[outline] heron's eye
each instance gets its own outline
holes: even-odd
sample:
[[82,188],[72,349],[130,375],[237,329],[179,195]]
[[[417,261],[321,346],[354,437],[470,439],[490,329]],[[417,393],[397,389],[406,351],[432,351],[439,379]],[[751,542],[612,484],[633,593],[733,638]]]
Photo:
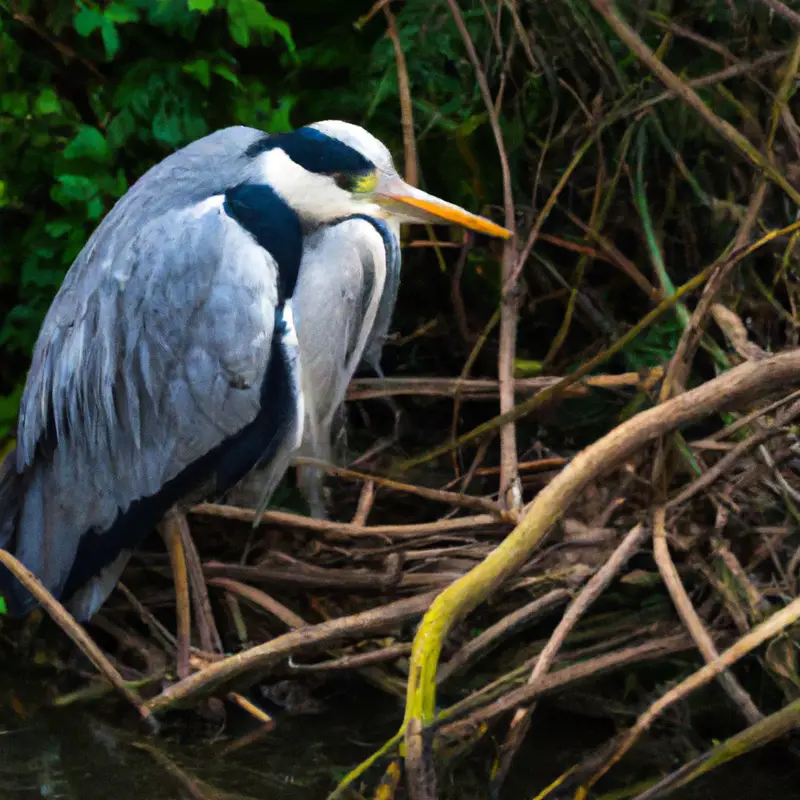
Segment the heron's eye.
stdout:
[[353,192],[366,193],[374,191],[378,182],[378,177],[376,172],[372,172],[356,178],[353,188]]
[[373,191],[377,185],[378,181],[378,177],[376,172],[372,172],[366,174],[356,175],[349,173],[333,173],[332,177],[339,188],[352,193],[367,193]]

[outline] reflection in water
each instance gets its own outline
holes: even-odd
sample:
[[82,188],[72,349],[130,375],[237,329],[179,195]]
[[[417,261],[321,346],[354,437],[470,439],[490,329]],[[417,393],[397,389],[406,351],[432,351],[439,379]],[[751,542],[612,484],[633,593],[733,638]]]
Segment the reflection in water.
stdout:
[[[5,685],[0,687],[0,800],[178,800],[184,797],[212,800],[305,800],[324,798],[345,771],[341,766],[359,762],[393,732],[400,721],[400,705],[389,703],[376,725],[374,696],[365,700],[359,720],[348,706],[359,701],[357,691],[337,694],[332,711],[318,716],[278,716],[278,729],[257,743],[229,756],[220,757],[230,739],[208,740],[187,729],[187,718],[172,714],[159,738],[137,737],[135,715],[120,712],[120,704],[110,704],[113,723],[100,717],[103,709],[98,703],[54,709],[44,705],[43,684],[4,674]],[[251,719],[233,707],[228,718],[230,736],[239,736],[251,729]]]
[[[0,800],[161,800],[265,800],[322,800],[348,767],[362,760],[394,732],[401,718],[401,706],[354,683],[331,699],[326,713],[313,717],[280,717],[277,729],[258,743],[223,759],[219,757],[228,739],[213,742],[186,735],[187,742],[177,743],[175,731],[154,739],[135,738],[133,716],[114,713],[119,729],[95,717],[98,707],[48,709],[36,706],[36,695],[41,703],[41,686],[29,687],[26,698],[15,680],[13,696],[20,700],[12,704],[12,691],[0,688]],[[510,779],[504,800],[526,800],[610,733],[604,726],[545,707],[540,710],[517,768]],[[797,766],[777,751],[756,754],[706,777],[693,787],[673,794],[680,800],[800,800]],[[491,742],[480,758],[466,759],[440,781],[441,800],[485,798],[485,770],[491,755]],[[232,726],[242,733],[241,720],[233,719]]]

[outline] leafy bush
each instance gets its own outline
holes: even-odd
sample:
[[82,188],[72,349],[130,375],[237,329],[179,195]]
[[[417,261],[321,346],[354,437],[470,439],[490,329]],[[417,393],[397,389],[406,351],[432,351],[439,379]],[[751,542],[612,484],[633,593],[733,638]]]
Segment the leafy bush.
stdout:
[[[326,11],[313,2],[284,4],[301,36],[302,46],[296,46],[289,23],[267,10],[281,5],[254,0],[121,0],[67,4],[56,0],[4,0],[0,6],[0,41],[4,58],[0,68],[0,206],[3,222],[3,247],[0,253],[0,438],[7,434],[13,423],[29,356],[45,312],[65,273],[97,223],[140,174],[171,151],[215,129],[241,123],[275,133],[315,119],[335,116],[367,123],[394,146],[400,145],[394,53],[379,24],[356,32],[352,23],[365,8],[362,2],[341,3]],[[456,131],[463,125],[476,127],[470,117],[480,105],[471,74],[465,70],[456,31],[441,36],[441,19],[427,37],[418,35],[430,14],[429,5],[415,1],[402,13],[403,44],[421,43],[411,79],[421,87],[418,109],[423,137],[432,130]]]
[[[69,265],[99,221],[136,178],[170,151],[212,130],[237,123],[277,132],[317,119],[340,118],[365,124],[401,158],[402,132],[395,53],[382,12],[370,15],[371,0],[81,0],[74,5],[55,0],[0,0],[0,208],[3,222],[0,279],[0,439],[12,426],[30,352],[44,314]],[[566,0],[553,3],[458,0],[496,104],[513,181],[518,228],[523,238],[564,175],[570,170],[521,275],[527,290],[517,337],[520,365],[542,362],[545,372],[563,373],[605,347],[652,307],[652,300],[610,261],[581,254],[599,245],[578,223],[592,226],[656,288],[678,285],[719,256],[735,232],[760,175],[681,101],[664,99],[662,86],[587,4]],[[648,5],[622,0],[616,5],[660,59],[684,79],[706,78],[695,90],[716,115],[740,129],[763,151],[793,33],[789,24],[757,2],[739,5],[715,0]],[[392,4],[412,90],[414,128],[424,187],[476,211],[497,207],[502,196],[498,155],[472,65],[446,2],[409,0]],[[409,249],[395,328],[411,333],[434,319],[442,348],[412,342],[387,358],[412,371],[456,375],[499,301],[497,249],[472,248],[456,281],[457,250]],[[683,327],[672,315],[623,352],[614,367],[638,369],[667,359]],[[758,315],[788,298],[738,286],[734,305],[741,314],[763,320],[763,337],[776,342],[775,314]],[[793,208],[775,191],[763,205],[759,225],[776,227],[793,220]],[[777,167],[796,180],[790,138],[779,128],[772,154]],[[473,367],[476,374],[496,374],[496,330]],[[468,336],[449,301],[456,289],[462,299]],[[763,255],[764,287],[773,286],[774,260]],[[781,281],[794,280],[789,250]],[[742,69],[732,77],[713,79],[733,64]]]
[[0,263],[1,302],[0,347],[5,356],[0,367],[0,437],[13,421],[25,366],[44,314],[65,272],[100,219],[141,173],[169,152],[217,128],[237,122],[273,131],[287,130],[294,97],[279,92],[279,82],[264,82],[243,63],[248,50],[258,50],[270,65],[263,73],[280,75],[283,63],[290,68],[296,51],[288,24],[270,14],[259,0],[119,0],[107,4],[24,1],[3,6],[0,29],[4,62],[0,69],[0,161],[3,165],[0,193],[4,232]]

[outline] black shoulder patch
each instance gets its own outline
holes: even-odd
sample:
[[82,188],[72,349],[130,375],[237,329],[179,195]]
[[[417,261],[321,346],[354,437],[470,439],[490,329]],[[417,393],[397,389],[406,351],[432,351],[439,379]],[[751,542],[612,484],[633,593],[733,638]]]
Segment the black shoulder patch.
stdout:
[[375,165],[358,151],[338,140],[312,128],[304,127],[288,133],[267,136],[254,142],[246,151],[247,157],[254,157],[271,149],[280,148],[296,163],[308,171],[320,174],[351,173],[369,173],[375,169]]
[[278,290],[280,303],[293,295],[302,257],[303,244],[301,223],[295,212],[268,184],[241,184],[225,191],[224,210],[253,236],[259,245],[272,255],[278,265]]

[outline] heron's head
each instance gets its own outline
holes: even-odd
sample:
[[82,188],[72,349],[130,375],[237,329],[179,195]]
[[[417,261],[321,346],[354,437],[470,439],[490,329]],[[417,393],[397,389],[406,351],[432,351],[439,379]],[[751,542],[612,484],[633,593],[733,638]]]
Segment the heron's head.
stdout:
[[453,224],[496,237],[509,238],[511,233],[493,222],[410,186],[397,173],[388,150],[381,142],[361,127],[346,122],[333,120],[315,123],[286,134],[267,137],[254,143],[246,154],[255,161],[259,177],[267,182],[298,215],[306,225],[325,224],[355,214],[363,214],[398,223],[440,223]]

